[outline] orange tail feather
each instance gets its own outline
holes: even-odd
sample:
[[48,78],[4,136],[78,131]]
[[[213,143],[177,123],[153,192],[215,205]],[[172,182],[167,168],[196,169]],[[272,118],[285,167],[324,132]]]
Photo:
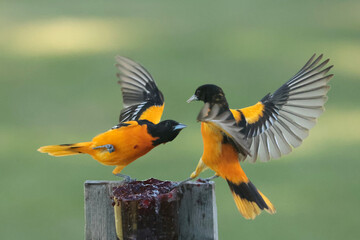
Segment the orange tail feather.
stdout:
[[44,153],[48,153],[49,155],[56,156],[61,156],[74,155],[88,152],[90,148],[89,148],[92,143],[90,142],[81,142],[83,143],[69,144],[54,145],[44,146],[39,148],[38,151]]
[[260,210],[265,210],[271,214],[274,214],[276,211],[274,207],[267,197],[260,192],[250,181],[246,183],[242,181],[240,184],[236,184],[230,181],[228,181],[229,186],[231,191],[233,195],[234,200],[239,211],[246,219],[253,219],[262,212]]

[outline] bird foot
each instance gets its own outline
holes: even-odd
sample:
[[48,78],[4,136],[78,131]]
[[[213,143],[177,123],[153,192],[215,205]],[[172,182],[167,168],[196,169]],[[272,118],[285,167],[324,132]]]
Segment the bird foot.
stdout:
[[202,179],[204,178],[199,178],[200,181],[208,182],[214,179],[219,177],[220,176],[215,174],[214,176],[208,178]]
[[116,177],[120,177],[123,178],[126,183],[129,183],[137,180],[134,178],[134,179],[127,175],[122,174],[118,173],[114,175],[118,176]]
[[175,189],[175,187],[179,187],[189,181],[193,180],[195,178],[190,178],[192,177],[188,178],[184,180],[177,183],[174,187]]
[[114,146],[110,144],[105,144],[107,145],[98,146],[93,148],[93,149],[106,148],[109,153],[111,153],[115,151],[115,147]]

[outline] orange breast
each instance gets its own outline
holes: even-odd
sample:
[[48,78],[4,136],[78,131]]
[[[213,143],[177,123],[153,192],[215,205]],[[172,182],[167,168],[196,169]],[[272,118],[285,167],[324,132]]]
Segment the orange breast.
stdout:
[[221,131],[221,129],[212,123],[207,123],[203,122],[201,126],[202,136],[203,136],[204,150],[202,160],[207,166],[217,173],[222,177],[235,183],[247,182],[248,180],[240,165],[238,158],[238,154],[235,148],[230,144],[222,144],[223,137]]
[[91,154],[93,158],[106,165],[126,165],[130,163],[138,158],[142,156],[154,148],[152,141],[157,139],[148,134],[146,125],[138,125],[137,122],[132,122],[133,124],[129,126],[123,127],[116,129],[110,130],[93,138],[93,146],[99,146],[107,144],[112,144],[115,148],[114,152],[110,153],[105,149],[100,149],[92,150]]

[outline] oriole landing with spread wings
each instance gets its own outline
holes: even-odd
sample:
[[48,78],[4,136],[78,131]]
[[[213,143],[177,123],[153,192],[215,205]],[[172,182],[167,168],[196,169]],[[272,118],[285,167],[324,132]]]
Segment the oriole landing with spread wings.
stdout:
[[121,71],[118,75],[120,81],[118,82],[121,86],[124,108],[121,112],[120,116],[119,123],[106,132],[100,134],[93,138],[92,141],[73,144],[68,144],[45,146],[39,148],[38,151],[54,156],[62,156],[87,153],[91,155],[94,159],[105,165],[112,165],[117,167],[113,170],[113,174],[124,176],[120,173],[122,169],[133,161],[147,153],[160,144],[172,141],[179,133],[186,126],[170,119],[160,122],[164,107],[164,99],[163,95],[156,85],[150,73],[143,67],[137,63],[125,57],[116,57],[117,62],[116,66]]
[[251,162],[258,160],[265,161],[278,158],[291,152],[293,147],[298,147],[308,135],[309,131],[315,124],[317,119],[324,110],[324,105],[327,99],[326,95],[329,89],[328,82],[334,75],[326,75],[332,66],[324,68],[329,60],[320,63],[322,55],[315,59],[315,54],[299,72],[272,94],[268,94],[253,106],[240,109],[230,109],[223,91],[220,87],[208,84],[199,87],[194,94],[188,101],[200,100],[205,103],[197,118],[201,123],[201,129],[204,146],[204,151],[195,171],[191,174],[191,178],[196,178],[204,169],[209,168],[215,171],[215,176],[220,176],[227,181],[238,209],[243,216],[248,219],[253,219],[264,210],[275,214],[275,209],[271,202],[252,184],[238,163],[247,159]]

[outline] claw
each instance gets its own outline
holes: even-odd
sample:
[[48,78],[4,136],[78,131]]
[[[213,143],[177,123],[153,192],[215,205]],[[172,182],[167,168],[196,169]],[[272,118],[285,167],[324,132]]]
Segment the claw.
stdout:
[[219,177],[220,176],[216,174],[214,175],[213,176],[208,178],[202,179],[201,180],[208,182],[214,179]]
[[110,144],[105,144],[107,145],[98,146],[93,148],[93,149],[106,148],[107,149],[109,153],[111,153],[115,151],[115,147],[114,146]]
[[190,177],[190,178],[184,180],[177,183],[174,187],[178,187],[189,181],[195,179],[193,178]]

